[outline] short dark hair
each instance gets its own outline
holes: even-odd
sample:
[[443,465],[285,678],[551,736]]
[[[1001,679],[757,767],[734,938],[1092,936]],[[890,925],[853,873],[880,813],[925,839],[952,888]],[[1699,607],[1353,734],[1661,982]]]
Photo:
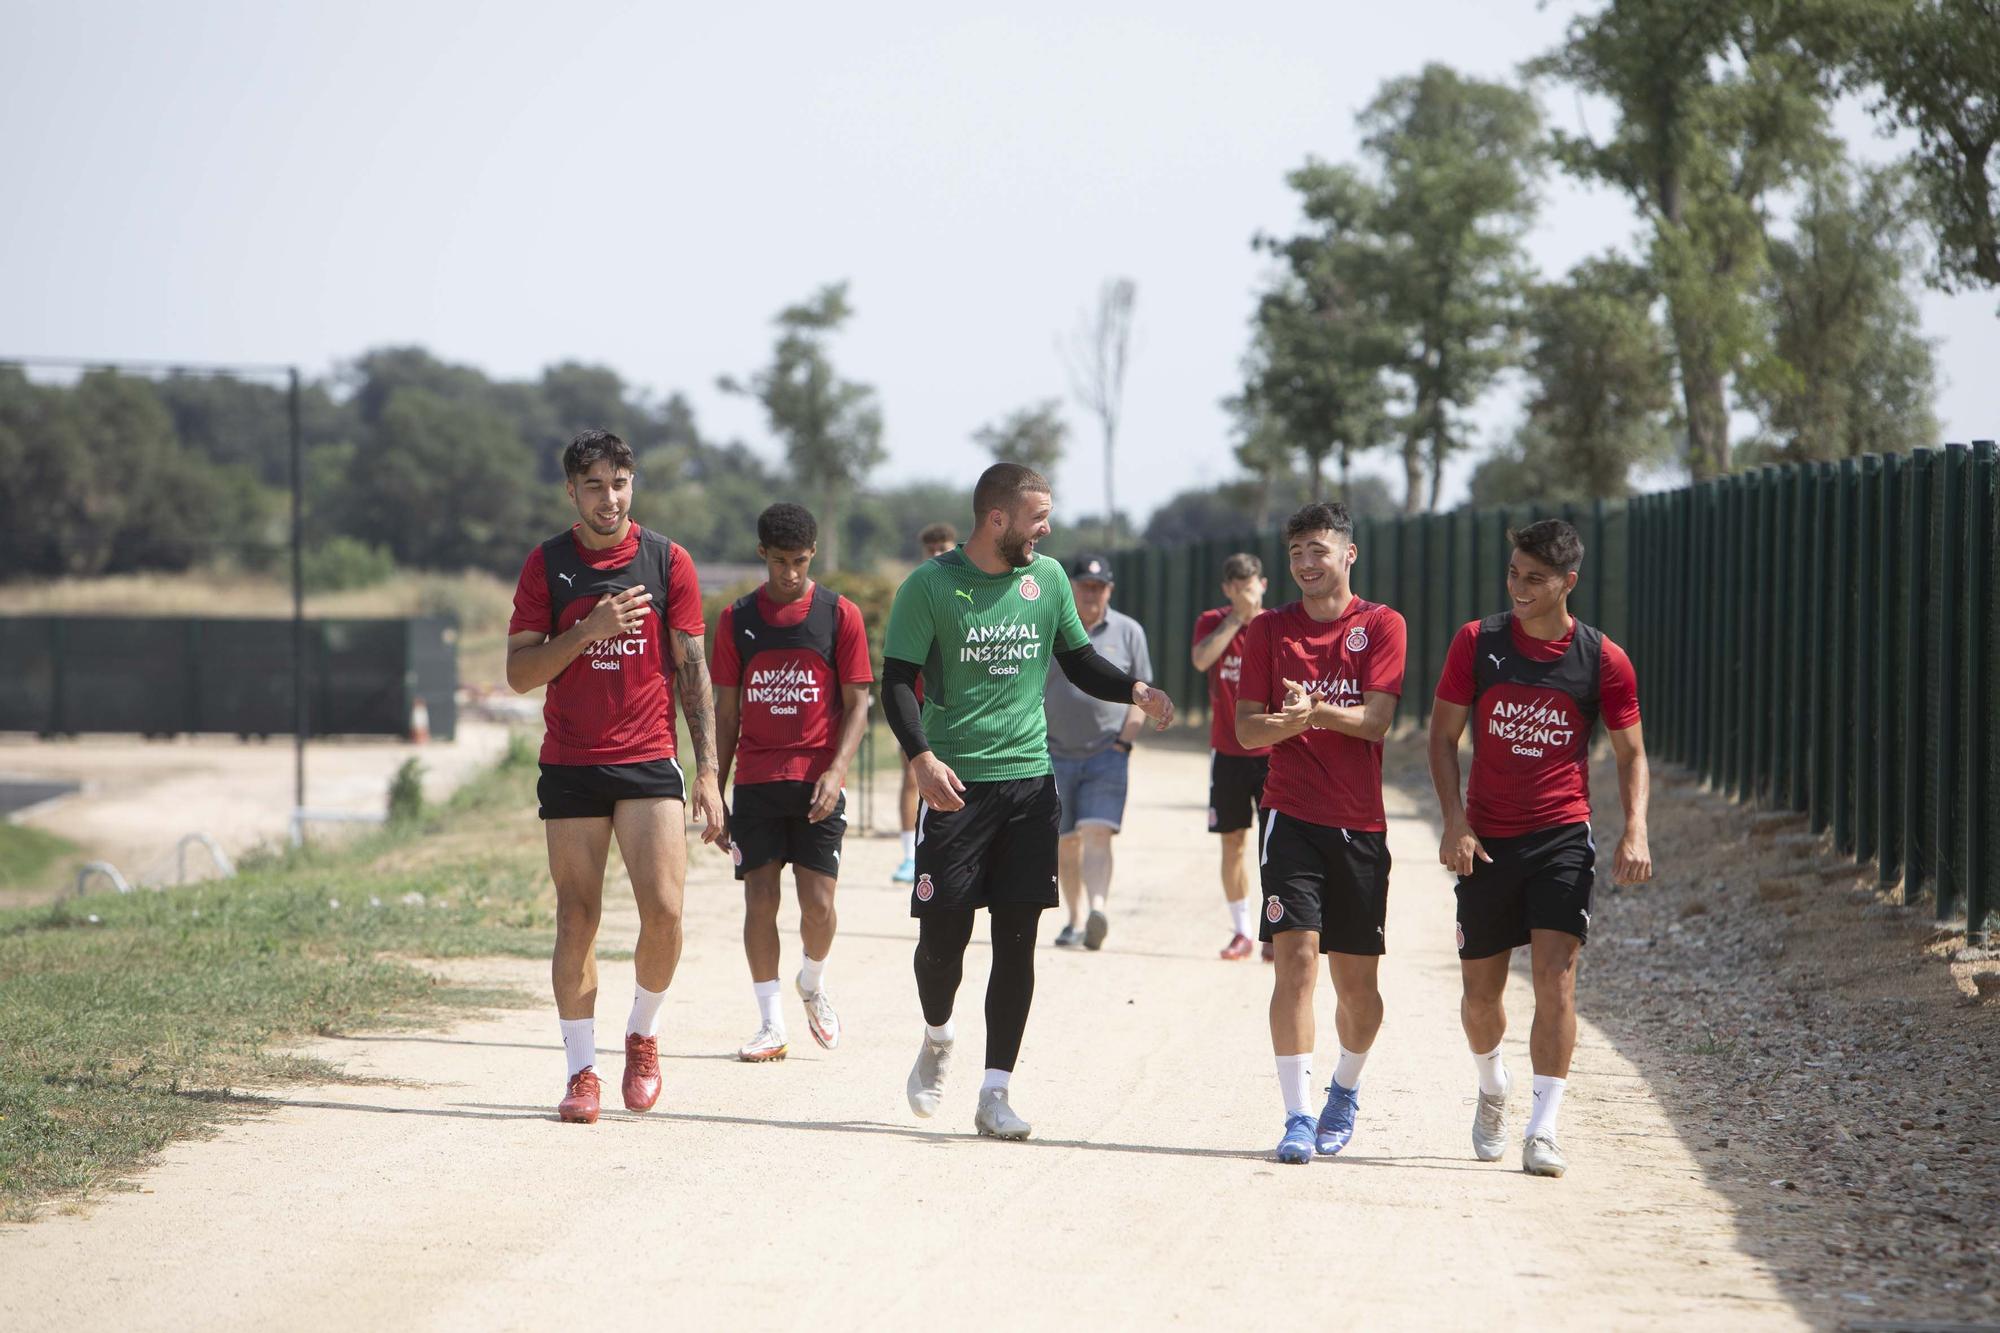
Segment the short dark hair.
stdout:
[[1245,553],[1235,553],[1226,558],[1222,566],[1222,579],[1226,582],[1231,582],[1245,580],[1259,576],[1262,572],[1261,560],[1255,554]]
[[1284,536],[1287,543],[1304,534],[1326,530],[1351,541],[1353,536],[1353,521],[1344,503],[1320,501],[1308,504],[1289,517],[1284,528]]
[[916,537],[920,545],[944,544],[956,545],[959,539],[955,526],[943,521],[930,524],[921,530]]
[[803,551],[816,546],[817,526],[815,518],[804,506],[790,502],[778,502],[767,507],[758,517],[757,528],[759,544],[769,549],[787,551]]
[[615,470],[636,471],[633,451],[623,439],[607,430],[589,429],[577,433],[563,453],[563,466],[566,477],[572,480],[583,475],[598,461],[609,460]]
[[1582,562],[1585,548],[1578,531],[1568,522],[1558,519],[1544,519],[1517,529],[1510,529],[1507,535],[1515,549],[1564,574],[1576,571]]
[[976,525],[983,522],[985,515],[996,508],[1011,514],[1023,496],[1034,493],[1053,494],[1049,482],[1043,475],[1023,465],[1001,461],[989,467],[980,475],[974,490],[973,506]]

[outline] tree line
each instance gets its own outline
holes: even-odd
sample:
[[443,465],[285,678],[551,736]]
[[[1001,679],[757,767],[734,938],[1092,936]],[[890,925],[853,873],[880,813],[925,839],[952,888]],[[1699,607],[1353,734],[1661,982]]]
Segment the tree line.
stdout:
[[[1359,116],[1361,160],[1337,164],[1310,159],[1289,176],[1305,221],[1295,234],[1254,238],[1274,269],[1256,307],[1242,393],[1233,399],[1239,461],[1253,478],[1287,481],[1303,469],[1317,490],[1329,460],[1346,486],[1356,457],[1387,452],[1400,463],[1404,512],[1436,507],[1445,463],[1477,444],[1469,416],[1504,372],[1520,372],[1527,386],[1524,416],[1475,471],[1473,503],[1620,497],[1641,465],[1680,465],[1696,481],[1767,461],[1834,458],[1937,444],[1933,347],[1921,336],[1913,290],[1919,279],[1945,290],[2000,286],[2000,193],[1990,157],[2000,134],[2000,7],[1991,0],[1617,0],[1570,23],[1563,45],[1526,65],[1520,84],[1480,81],[1438,64],[1385,84]],[[1535,273],[1524,248],[1551,171],[1615,188],[1633,205],[1635,237],[1554,277]],[[1881,126],[1910,130],[1916,148],[1890,167],[1861,166],[1831,128],[1831,107],[1844,94],[1862,97]],[[1544,125],[1538,91],[1597,98],[1613,115],[1601,133],[1554,131]]]

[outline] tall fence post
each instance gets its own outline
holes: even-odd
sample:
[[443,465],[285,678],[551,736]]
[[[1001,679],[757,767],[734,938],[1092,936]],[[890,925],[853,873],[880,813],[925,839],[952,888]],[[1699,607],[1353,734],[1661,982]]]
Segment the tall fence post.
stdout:
[[1873,777],[1878,883],[1885,886],[1896,883],[1902,872],[1904,853],[1904,819],[1902,809],[1903,717],[1899,694],[1906,688],[1900,630],[1906,588],[1898,576],[1904,515],[1901,495],[1902,457],[1891,454],[1881,459],[1875,530],[1871,536],[1875,595],[1872,627],[1877,664],[1873,710],[1880,729]]
[[1962,795],[1957,811],[1964,837],[1962,892],[1966,909],[1968,945],[1984,943],[1990,900],[1993,812],[1990,799],[1991,750],[2000,740],[1995,724],[1991,679],[1995,646],[1993,632],[1994,594],[1987,581],[1992,577],[1995,510],[1996,449],[1993,441],[1977,441],[1970,455],[1965,492],[1965,545],[1961,670],[1964,727],[1960,745]]
[[1930,679],[1928,569],[1933,503],[1932,471],[1936,456],[1931,449],[1913,449],[1904,468],[1905,525],[1902,537],[1902,567],[1900,589],[1904,612],[1900,638],[1900,673],[1905,685],[1902,699],[1903,739],[1901,818],[1903,822],[1903,903],[1912,904],[1933,872],[1928,797],[1930,775],[1927,760],[1927,719]]
[[1932,719],[1932,810],[1935,914],[1938,920],[1948,920],[1960,898],[1962,886],[1962,841],[1957,828],[1961,779],[1957,748],[1961,742],[1959,696],[1959,656],[1962,628],[1961,588],[1964,580],[1960,553],[1964,547],[1966,449],[1961,445],[1947,444],[1937,464],[1937,557],[1933,577],[1938,613],[1933,629],[1934,658]]

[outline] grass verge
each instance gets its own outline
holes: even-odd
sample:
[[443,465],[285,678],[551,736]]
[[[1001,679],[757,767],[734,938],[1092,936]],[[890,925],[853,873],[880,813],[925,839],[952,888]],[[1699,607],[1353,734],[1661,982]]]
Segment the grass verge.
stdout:
[[520,1002],[517,994],[443,984],[409,959],[504,955],[546,956],[553,939],[553,907],[533,805],[534,751],[516,746],[502,763],[421,817],[334,849],[308,849],[247,857],[235,878],[163,891],[69,899],[44,908],[0,911],[0,1220],[24,1221],[53,1200],[80,1196],[122,1180],[168,1143],[259,1107],[256,1088],[303,1080],[338,1080],[339,1070],[285,1049],[305,1037],[433,1020],[449,1009]]
[[65,839],[37,828],[0,821],[0,891],[45,883],[53,868],[80,857],[80,849]]

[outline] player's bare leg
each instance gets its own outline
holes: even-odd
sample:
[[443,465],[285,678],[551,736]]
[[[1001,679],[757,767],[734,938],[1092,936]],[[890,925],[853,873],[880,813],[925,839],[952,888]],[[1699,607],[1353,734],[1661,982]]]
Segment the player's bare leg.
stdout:
[[802,965],[795,986],[806,1009],[809,1030],[821,1046],[830,1050],[838,1046],[842,1029],[822,979],[837,929],[837,913],[835,905],[836,878],[819,871],[798,867],[794,877],[800,912],[800,931],[803,955]]
[[593,1123],[597,1117],[599,1088],[595,1071],[594,1016],[598,984],[593,945],[601,917],[603,876],[613,828],[610,818],[575,818],[544,821],[551,875],[556,894],[556,937],[551,968],[551,979],[565,1047],[568,1087],[558,1110],[559,1118],[578,1123]]
[[1250,958],[1253,947],[1249,892],[1249,875],[1246,857],[1249,829],[1240,829],[1219,834],[1223,894],[1231,915],[1233,930],[1232,938],[1222,951],[1222,958],[1233,960]]
[[1058,846],[1058,874],[1063,903],[1067,918],[1064,930],[1057,935],[1056,944],[1060,947],[1072,947],[1081,944],[1084,925],[1086,898],[1083,873],[1083,844],[1079,833],[1074,832],[1061,836]]
[[1533,1175],[1561,1176],[1567,1167],[1556,1145],[1556,1127],[1576,1040],[1575,979],[1582,940],[1564,931],[1537,929],[1530,931],[1536,1010],[1529,1041],[1534,1075],[1533,1106],[1525,1135],[1523,1167]]
[[1500,1050],[1506,1027],[1504,1001],[1512,950],[1485,958],[1461,960],[1462,983],[1461,1020],[1478,1073],[1473,1142],[1476,1156],[1483,1161],[1497,1160],[1504,1152],[1505,1106],[1509,1083]]
[[1080,844],[1079,867],[1083,890],[1089,909],[1085,927],[1084,947],[1093,950],[1102,948],[1108,925],[1106,910],[1113,871],[1113,846],[1114,830],[1102,824],[1088,823],[1079,825],[1075,837]]
[[1383,1005],[1378,986],[1379,956],[1336,953],[1327,954],[1328,968],[1337,995],[1335,1016],[1338,1039],[1338,1056],[1327,1090],[1327,1099],[1316,1125],[1316,1152],[1330,1156],[1343,1150],[1352,1139],[1358,1106],[1358,1090],[1365,1061],[1382,1024]]
[[1293,1164],[1307,1163],[1312,1158],[1314,1120],[1309,1108],[1312,1091],[1311,1063],[1316,1036],[1313,1000],[1319,965],[1319,932],[1293,929],[1274,936],[1274,981],[1269,1013],[1269,1022],[1281,1093],[1286,1109],[1286,1134],[1278,1149],[1278,1160]]
[[634,1003],[625,1034],[626,1063],[622,1090],[628,1110],[651,1110],[662,1088],[657,1056],[657,1024],[659,1011],[677,968],[683,941],[682,914],[687,863],[684,802],[670,798],[624,800],[615,805],[612,823],[640,916],[640,935],[634,951],[636,981]]
[[918,816],[919,794],[915,778],[908,759],[898,752],[901,769],[901,784],[899,794],[899,816],[901,860],[892,875],[892,883],[912,883],[915,876],[915,832]]

